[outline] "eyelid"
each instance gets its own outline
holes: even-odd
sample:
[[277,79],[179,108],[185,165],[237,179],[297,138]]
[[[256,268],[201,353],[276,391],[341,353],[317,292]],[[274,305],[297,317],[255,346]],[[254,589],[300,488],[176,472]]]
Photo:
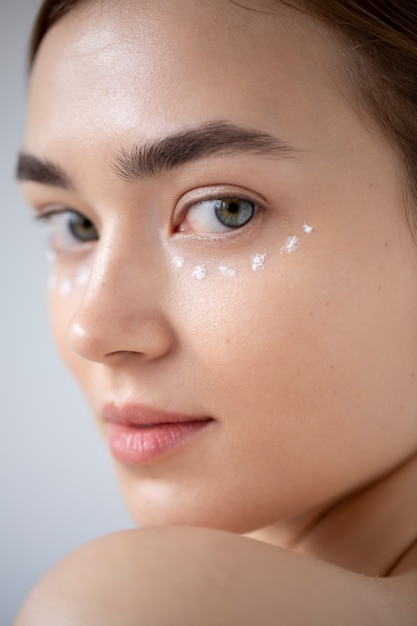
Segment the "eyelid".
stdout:
[[68,212],[75,212],[71,209],[67,208],[55,208],[57,209],[53,209],[41,210],[37,211],[33,217],[33,219],[37,222],[47,221],[55,215]]
[[55,216],[58,215],[71,214],[75,214],[80,216],[88,220],[96,229],[98,232],[98,227],[95,220],[88,216],[84,211],[80,211],[71,207],[63,205],[48,205],[44,207],[35,208],[35,214],[32,218],[37,222],[47,222]]

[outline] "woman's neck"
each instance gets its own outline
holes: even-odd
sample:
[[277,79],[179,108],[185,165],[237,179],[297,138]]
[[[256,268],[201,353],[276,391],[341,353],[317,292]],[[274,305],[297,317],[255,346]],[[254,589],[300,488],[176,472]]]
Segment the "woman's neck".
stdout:
[[[417,534],[417,454],[389,473],[370,485],[334,503],[322,507],[289,521],[271,526],[249,534],[250,537],[323,560],[352,571],[372,576],[388,576],[394,572],[409,552],[415,549]],[[411,568],[414,561],[409,561]]]

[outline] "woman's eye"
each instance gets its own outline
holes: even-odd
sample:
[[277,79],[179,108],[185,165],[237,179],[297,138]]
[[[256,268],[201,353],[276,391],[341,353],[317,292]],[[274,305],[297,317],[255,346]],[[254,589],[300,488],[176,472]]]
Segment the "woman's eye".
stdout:
[[236,197],[225,197],[206,200],[197,203],[191,206],[187,211],[184,220],[178,228],[179,232],[187,232],[199,234],[219,234],[227,232],[232,229],[237,229],[242,227],[250,221],[254,216],[258,208],[256,203],[248,199]]
[[98,238],[98,234],[94,225],[89,219],[82,215],[78,213],[71,213],[68,220],[68,226],[69,230],[76,240],[77,239],[83,242],[97,240]]
[[79,212],[71,210],[55,210],[40,216],[40,220],[44,220],[49,224],[50,234],[50,244],[53,250],[60,252],[69,252],[77,250],[82,246],[97,240],[99,237],[97,229],[91,221]]

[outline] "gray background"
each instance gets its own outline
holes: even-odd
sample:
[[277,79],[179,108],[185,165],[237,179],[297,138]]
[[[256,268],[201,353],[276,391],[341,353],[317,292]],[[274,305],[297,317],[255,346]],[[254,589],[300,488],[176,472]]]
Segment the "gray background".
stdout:
[[0,186],[1,192],[0,225],[0,488],[0,626],[9,626],[25,596],[36,581],[52,564],[79,545],[97,536],[132,525],[119,496],[107,453],[96,432],[83,398],[60,362],[49,335],[46,304],[46,278],[48,269],[45,257],[44,231],[34,223],[13,179],[13,168],[24,130],[26,90],[25,62],[28,34],[40,0],[0,0]]

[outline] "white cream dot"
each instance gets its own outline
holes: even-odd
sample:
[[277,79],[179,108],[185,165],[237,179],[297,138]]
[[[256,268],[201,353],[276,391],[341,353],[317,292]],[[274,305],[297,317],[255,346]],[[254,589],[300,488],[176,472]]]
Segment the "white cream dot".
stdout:
[[313,226],[306,223],[304,223],[303,226],[303,231],[307,234],[311,234],[313,232],[314,228]]
[[184,267],[184,260],[183,258],[179,256],[176,256],[172,258],[172,263],[176,268],[180,269]]
[[219,274],[220,276],[229,277],[233,277],[236,275],[236,271],[233,269],[226,266],[220,266],[219,269]]
[[78,286],[85,286],[88,282],[90,275],[90,269],[86,267],[85,268],[81,268],[81,269],[77,275],[75,280],[75,284]]
[[61,296],[65,296],[69,295],[72,290],[72,284],[70,280],[68,279],[63,279],[60,284],[59,288],[59,292]]
[[288,237],[285,243],[280,249],[280,254],[284,254],[285,253],[289,254],[297,250],[301,245],[300,239],[296,236],[295,235]]
[[263,270],[265,262],[266,254],[262,254],[258,253],[257,254],[253,256],[251,260],[252,262],[252,270],[255,271]]
[[196,265],[198,266],[194,267],[192,274],[193,277],[199,280],[201,280],[205,278],[206,274],[206,269],[204,265]]

